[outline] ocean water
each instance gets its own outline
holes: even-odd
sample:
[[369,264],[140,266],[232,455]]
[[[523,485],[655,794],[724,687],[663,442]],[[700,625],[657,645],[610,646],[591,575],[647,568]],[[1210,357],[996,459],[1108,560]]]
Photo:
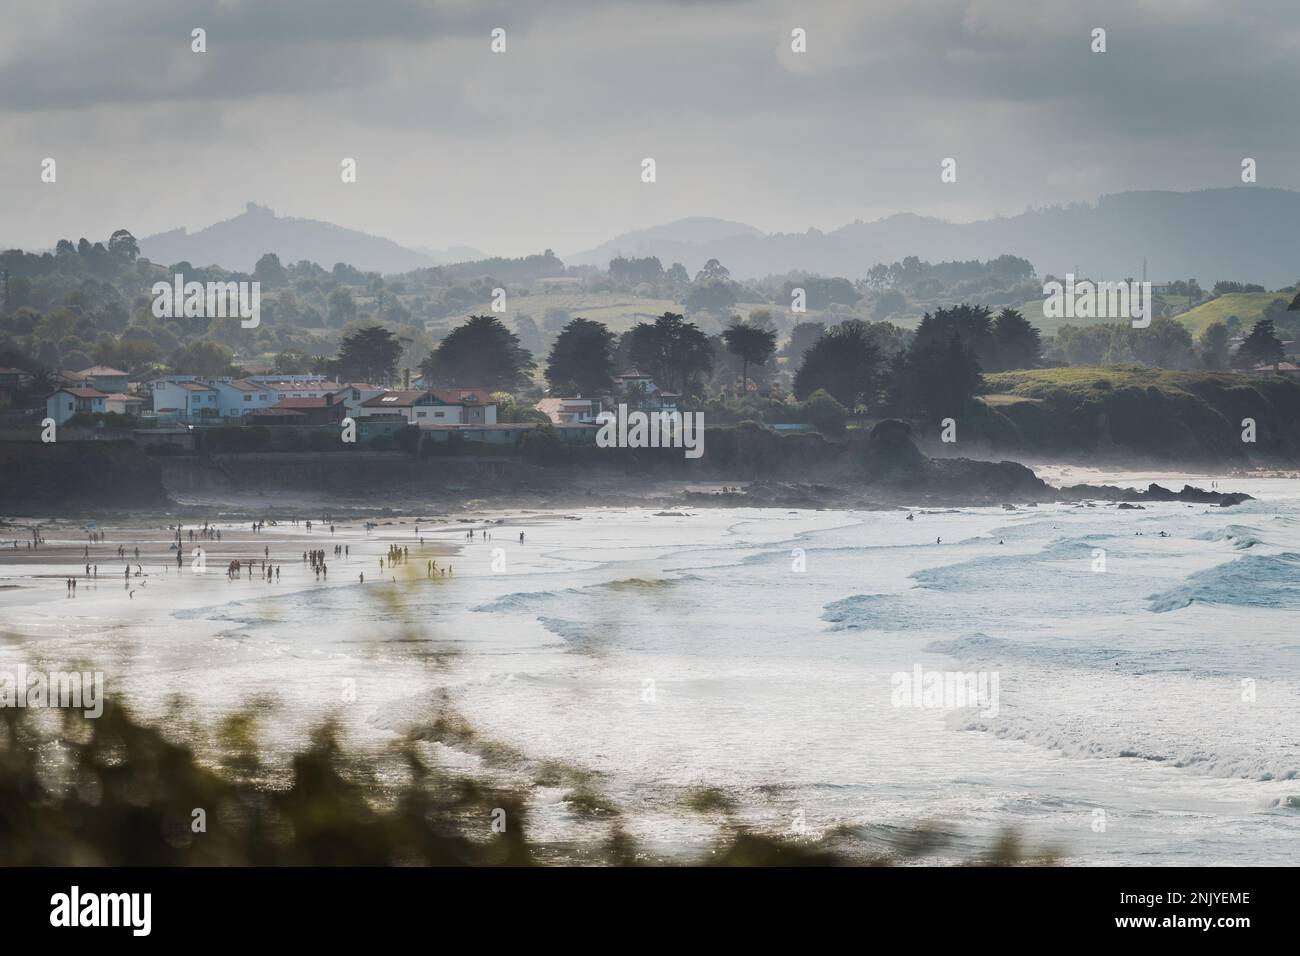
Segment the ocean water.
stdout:
[[[1133,511],[1097,504],[900,511],[688,510],[675,517],[636,509],[502,515],[491,540],[466,541],[463,525],[424,526],[425,539],[459,546],[450,579],[423,580],[425,558],[413,551],[416,580],[382,594],[377,559],[391,543],[413,543],[411,523],[340,530],[352,548],[351,562],[332,562],[329,584],[294,578],[277,587],[207,576],[156,576],[127,603],[116,586],[75,601],[6,596],[7,654],[105,662],[110,687],[142,709],[161,712],[168,695],[182,693],[215,714],[261,695],[278,701],[265,720],[286,744],[296,743],[322,714],[341,715],[350,733],[380,743],[428,720],[435,700],[448,702],[484,735],[539,760],[580,767],[622,812],[625,829],[655,851],[687,857],[708,849],[711,823],[683,804],[701,786],[725,790],[748,825],[806,840],[846,826],[872,848],[887,850],[919,823],[939,827],[954,838],[937,862],[968,857],[1013,827],[1029,847],[1053,847],[1070,863],[1217,864],[1293,863],[1300,818],[1300,480],[1248,479],[1220,483],[1260,499],[1230,509],[1168,502]],[[901,677],[970,673],[996,680],[997,700],[899,698]],[[533,789],[528,796],[531,826],[543,839],[581,840],[585,831],[557,790]],[[1074,474],[1069,479],[1145,484],[1149,476]],[[442,760],[475,763],[439,744],[430,746]]]

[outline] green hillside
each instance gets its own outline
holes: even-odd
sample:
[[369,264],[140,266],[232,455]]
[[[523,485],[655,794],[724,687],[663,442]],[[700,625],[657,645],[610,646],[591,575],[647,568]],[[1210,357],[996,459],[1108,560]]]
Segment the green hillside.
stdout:
[[1274,299],[1281,299],[1289,303],[1291,295],[1284,293],[1236,293],[1219,296],[1177,316],[1178,320],[1188,328],[1197,337],[1213,322],[1225,322],[1229,316],[1236,315],[1240,318],[1243,329],[1247,330],[1262,317],[1265,309]]

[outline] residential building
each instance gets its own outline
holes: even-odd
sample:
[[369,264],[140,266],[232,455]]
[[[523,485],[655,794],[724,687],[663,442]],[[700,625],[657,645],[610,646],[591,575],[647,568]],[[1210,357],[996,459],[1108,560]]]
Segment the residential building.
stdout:
[[245,380],[269,388],[275,395],[274,402],[290,398],[317,398],[337,392],[344,387],[341,383],[318,376],[308,375],[247,375]]
[[348,416],[356,418],[363,414],[362,403],[387,392],[384,387],[362,383],[344,383],[338,391],[332,394],[342,397]]
[[287,398],[277,403],[271,408],[271,412],[292,412],[301,417],[294,423],[309,426],[338,425],[346,415],[346,407],[342,399],[332,395],[316,397]]
[[662,411],[675,411],[680,394],[664,390],[655,385],[650,376],[634,369],[615,377],[614,395],[619,401],[634,407]]
[[153,395],[153,413],[160,419],[171,418],[188,423],[220,419],[218,388],[195,377],[181,377],[177,376],[156,380],[150,384]]
[[126,393],[129,388],[129,377],[127,372],[105,366],[93,366],[76,372],[65,373],[77,381],[85,383],[91,387],[106,393]]
[[470,388],[398,390],[383,393],[360,403],[361,414],[366,416],[381,415],[401,415],[410,423],[425,428],[448,425],[496,425],[496,405],[483,390]]
[[105,396],[105,412],[131,416],[139,418],[142,413],[145,402],[143,397],[126,393],[112,393]]
[[587,424],[596,424],[596,420],[601,411],[601,402],[596,399],[577,398],[545,398],[537,402],[534,407],[548,416],[554,425],[559,426]]
[[240,418],[254,410],[270,408],[278,401],[275,391],[263,384],[242,379],[221,379],[211,383],[218,393],[217,404],[219,417],[225,419]]
[[93,388],[73,386],[58,389],[46,399],[46,417],[53,419],[57,425],[62,425],[75,415],[85,413],[103,413],[107,411],[106,402],[108,395]]

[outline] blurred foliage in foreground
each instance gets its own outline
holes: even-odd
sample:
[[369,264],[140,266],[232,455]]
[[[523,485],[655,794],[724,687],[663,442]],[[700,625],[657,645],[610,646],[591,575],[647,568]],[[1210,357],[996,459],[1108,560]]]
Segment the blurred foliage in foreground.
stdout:
[[[192,751],[132,717],[121,707],[109,707],[97,721],[73,711],[0,710],[0,866],[90,865],[528,865],[555,861],[554,850],[529,841],[526,812],[519,797],[427,763],[418,753],[418,740],[469,741],[475,737],[468,725],[442,726],[383,755],[398,771],[378,779],[375,759],[344,752],[335,725],[319,727],[310,744],[292,757],[284,785],[268,785],[259,758],[252,712],[236,713],[220,727],[221,756],[215,767],[203,766]],[[775,839],[735,825],[730,798],[716,790],[699,790],[685,801],[691,812],[723,818],[716,842],[698,862],[713,865],[821,865],[904,862],[930,854],[947,838],[924,827],[909,833],[898,851],[887,856],[844,852],[844,830],[813,843]],[[575,812],[602,816],[608,824],[608,840],[564,856],[567,862],[620,865],[668,862],[641,851],[618,823],[618,813],[575,771],[545,766],[542,773],[573,782],[567,801]],[[1050,864],[1052,856],[1027,856],[1014,834],[1006,833],[989,856],[968,862],[987,865]],[[202,809],[204,829],[196,833],[196,810]]]

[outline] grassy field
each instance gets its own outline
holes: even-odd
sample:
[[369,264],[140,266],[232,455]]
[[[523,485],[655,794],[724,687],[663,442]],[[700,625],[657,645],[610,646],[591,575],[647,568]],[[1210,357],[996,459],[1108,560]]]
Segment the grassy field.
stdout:
[[[1144,388],[1151,386],[1180,389],[1189,385],[1210,380],[1219,380],[1229,385],[1248,384],[1256,380],[1249,376],[1231,373],[1213,373],[1202,371],[1171,371],[1136,365],[1125,365],[1112,367],[1077,367],[1027,370],[987,374],[983,377],[989,392],[988,398],[998,397],[1033,398],[1044,392],[1058,389],[1073,390],[1091,390],[1100,382],[1108,382],[1110,388],[1129,386]],[[996,399],[990,404],[998,404]]]
[[1178,319],[1197,337],[1213,322],[1225,322],[1229,316],[1236,315],[1240,318],[1243,330],[1247,330],[1262,317],[1265,309],[1273,300],[1280,299],[1289,302],[1291,296],[1285,293],[1270,293],[1237,293],[1220,296],[1179,315]]

